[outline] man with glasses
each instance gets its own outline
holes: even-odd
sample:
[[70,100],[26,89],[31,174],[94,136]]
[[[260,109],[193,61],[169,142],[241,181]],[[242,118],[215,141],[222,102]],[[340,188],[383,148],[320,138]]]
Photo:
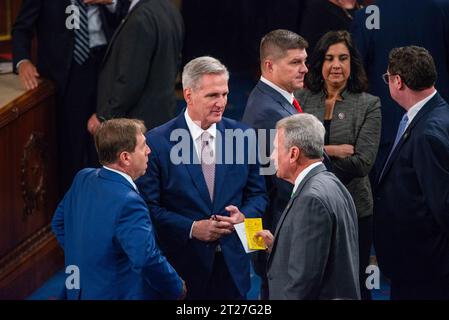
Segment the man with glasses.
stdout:
[[392,49],[389,58],[388,71],[381,77],[388,84],[391,97],[406,111],[399,125],[395,140],[378,178],[375,190],[374,221],[374,241],[378,262],[382,272],[391,280],[391,299],[449,299],[449,175],[449,106],[435,89],[437,74],[433,58],[427,50],[421,47],[410,46]]

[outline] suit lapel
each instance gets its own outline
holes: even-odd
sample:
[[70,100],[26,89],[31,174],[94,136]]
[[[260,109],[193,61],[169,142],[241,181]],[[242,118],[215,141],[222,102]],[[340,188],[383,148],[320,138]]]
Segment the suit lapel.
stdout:
[[297,113],[295,108],[291,105],[287,99],[274,89],[260,80],[259,81],[257,85],[257,86],[261,91],[270,96],[281,105],[282,108],[291,115],[293,115]]
[[[180,113],[176,121],[174,130],[179,128],[187,130],[190,138],[189,151],[189,163],[185,164],[184,165],[200,195],[203,200],[212,208],[212,204],[206,182],[203,174],[201,165],[194,145],[195,143],[188,128],[184,115],[185,109]],[[173,141],[174,146],[178,141]],[[215,184],[217,183],[215,179]]]
[[440,96],[437,92],[434,97],[427,102],[416,115],[413,120],[407,128],[401,138],[397,144],[390,157],[385,164],[385,167],[382,174],[379,178],[378,185],[385,179],[382,179],[386,176],[395,160],[398,156],[402,147],[406,141],[410,138],[413,129],[420,120],[437,105],[440,100]]
[[103,59],[100,68],[103,66],[106,61],[109,54],[112,49],[112,47],[114,44],[115,40],[128,20],[131,15],[135,14],[136,9],[142,5],[143,3],[147,1],[148,0],[140,0],[128,14],[124,17],[114,33],[113,32],[112,38],[111,38]]
[[268,257],[268,267],[271,262],[271,258],[275,249],[277,242],[278,234],[281,227],[294,202],[296,201],[299,195],[304,187],[311,178],[321,172],[326,171],[326,167],[322,164],[321,164],[311,170],[304,178],[299,185],[297,189],[289,201],[280,218],[275,231],[274,236],[274,240],[272,250]]

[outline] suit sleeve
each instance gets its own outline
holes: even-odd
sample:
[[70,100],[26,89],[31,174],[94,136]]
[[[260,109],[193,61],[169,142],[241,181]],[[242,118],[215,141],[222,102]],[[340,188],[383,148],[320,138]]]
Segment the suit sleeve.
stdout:
[[431,212],[439,225],[449,235],[449,143],[449,135],[446,128],[438,128],[433,133],[424,133],[420,138],[417,144],[417,151],[413,162],[415,167],[418,181],[422,189],[423,195]]
[[107,119],[125,117],[129,112],[138,102],[143,93],[147,81],[148,73],[151,67],[152,57],[156,45],[156,41],[154,31],[157,27],[152,19],[148,19],[144,17],[136,15],[132,15],[128,19],[123,28],[111,44],[110,52],[107,56],[103,70],[100,74],[98,86],[98,97],[97,114],[99,118]]
[[52,229],[56,237],[58,242],[63,250],[64,250],[64,237],[65,233],[64,224],[64,210],[66,199],[66,198],[71,196],[68,192],[63,199],[59,204],[56,210],[51,223]]
[[377,97],[371,101],[367,109],[364,120],[358,134],[354,147],[354,154],[351,156],[343,159],[333,158],[332,164],[336,175],[344,181],[348,181],[354,178],[368,175],[375,161],[379,145],[381,128],[381,122],[380,99]]
[[171,299],[176,299],[180,297],[182,293],[182,283],[177,273],[162,254],[156,244],[153,227],[145,203],[136,194],[132,194],[126,202],[116,224],[115,236],[130,260],[134,271],[142,275],[152,288],[160,293],[164,298]]
[[188,218],[176,212],[170,211],[164,208],[161,204],[161,187],[162,189],[161,172],[162,168],[159,157],[157,147],[149,141],[158,138],[148,138],[147,141],[149,146],[152,151],[149,157],[147,173],[136,181],[136,183],[143,198],[148,205],[151,216],[156,225],[161,231],[158,235],[164,237],[165,233],[171,241],[177,241],[179,246],[185,245],[189,239],[190,230],[194,220]]
[[23,59],[27,59],[31,60],[31,45],[33,36],[37,21],[38,20],[42,3],[42,0],[23,0],[20,11],[16,19],[12,29],[12,40],[13,64],[14,72],[17,72],[16,67],[17,63]]
[[[256,156],[256,164],[249,164],[249,171],[246,184],[243,193],[243,199],[241,207],[239,208],[242,213],[248,218],[261,217],[266,208],[268,202],[268,198],[266,192],[265,178],[260,172],[260,166],[258,157]],[[258,154],[258,149],[256,146],[256,155]],[[247,148],[247,152],[249,152],[249,148]]]
[[289,280],[288,284],[285,288],[285,298],[290,300],[313,299],[317,297],[320,289],[330,250],[333,224],[331,217],[327,209],[320,199],[310,196],[305,196],[294,202],[297,207],[295,222],[290,225],[292,237],[290,243],[290,249],[291,255],[287,267]]

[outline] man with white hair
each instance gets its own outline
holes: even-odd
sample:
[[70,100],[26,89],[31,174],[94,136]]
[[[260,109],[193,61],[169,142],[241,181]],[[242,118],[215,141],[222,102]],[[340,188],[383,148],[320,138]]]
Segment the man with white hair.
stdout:
[[298,114],[283,119],[278,122],[273,152],[271,156],[277,169],[277,176],[294,184],[292,196],[278,223],[274,236],[266,229],[255,234],[262,237],[269,252],[267,271],[270,299],[360,299],[358,256],[357,214],[351,195],[335,175],[327,171],[322,162],[325,129],[317,118],[309,114]]
[[[234,224],[243,222],[245,217],[249,218],[260,217],[264,211],[267,203],[264,179],[259,173],[259,164],[248,159],[250,148],[245,144],[232,143],[227,145],[220,143],[226,132],[233,131],[245,132],[252,129],[236,121],[222,117],[227,102],[229,74],[225,66],[213,57],[199,57],[186,64],[182,73],[183,92],[187,107],[178,117],[150,131],[146,134],[152,153],[149,159],[149,170],[137,183],[142,196],[147,201],[151,216],[155,224],[162,249],[170,262],[185,280],[188,290],[187,299],[244,299],[250,288],[250,261],[234,229]],[[188,147],[178,150],[177,146],[183,144]],[[243,163],[235,160],[243,155]]]

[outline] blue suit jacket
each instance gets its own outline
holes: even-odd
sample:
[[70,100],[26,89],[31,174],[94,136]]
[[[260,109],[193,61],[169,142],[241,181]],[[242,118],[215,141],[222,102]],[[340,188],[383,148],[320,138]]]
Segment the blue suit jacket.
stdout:
[[[285,97],[265,83],[260,80],[250,94],[246,106],[242,121],[255,129],[267,129],[265,130],[275,129],[276,123],[283,118],[293,115],[297,113],[296,109],[287,101]],[[278,178],[274,175],[266,176],[266,183],[270,201],[264,219],[264,227],[270,229],[273,234],[278,221],[290,198],[293,188],[293,184]],[[269,151],[272,147],[273,141],[267,140],[266,148],[267,152],[265,156],[270,157]]]
[[449,0],[380,0],[375,3],[379,7],[380,19],[380,29],[369,30],[365,27],[365,22],[368,16],[363,9],[359,10],[355,16],[351,30],[354,41],[363,59],[370,86],[369,93],[379,97],[381,101],[382,120],[381,137],[377,159],[374,167],[373,174],[379,173],[393,143],[395,138],[398,126],[404,111],[390,96],[388,85],[383,82],[380,76],[386,72],[388,65],[388,58],[390,50],[396,47],[415,45],[425,47],[433,56],[437,68],[438,76],[436,87],[443,98],[449,102],[449,43],[448,39],[449,29]]
[[376,187],[374,222],[374,240],[378,262],[383,273],[394,280],[422,283],[431,280],[449,285],[449,106],[437,93],[418,113],[408,127],[386,165],[384,172]]
[[70,299],[176,299],[181,296],[182,284],[176,272],[161,254],[155,242],[152,224],[148,214],[148,209],[144,201],[125,178],[111,170],[87,168],[80,171],[75,178],[72,186],[58,206],[52,221],[52,227],[60,244],[64,250],[66,266],[75,264],[80,270],[80,289],[67,289],[67,296]]
[[[148,204],[151,216],[156,225],[159,242],[164,253],[184,280],[192,297],[200,296],[211,274],[217,242],[205,242],[189,238],[192,223],[196,220],[208,219],[212,214],[228,215],[224,208],[231,204],[237,206],[246,217],[259,217],[265,209],[267,202],[263,177],[259,175],[259,164],[248,164],[247,160],[242,164],[216,164],[214,196],[215,201],[211,202],[207,187],[184,116],[184,111],[179,116],[163,125],[146,133],[147,142],[152,151],[149,158],[149,167],[146,174],[136,181],[143,196]],[[241,295],[245,296],[250,287],[249,268],[249,259],[236,233],[236,232],[219,239],[223,255],[231,275]],[[173,147],[178,144],[179,137],[170,142],[170,136],[177,128],[185,134],[181,141],[188,142],[188,148],[179,153],[187,157],[186,162],[197,164],[173,163],[170,158]],[[247,127],[233,120],[223,118],[217,125],[217,130],[224,138],[226,129],[248,129]],[[247,159],[248,149],[245,145],[244,159]],[[229,154],[228,150],[223,150],[222,158]],[[236,149],[233,145],[233,160],[235,161]],[[217,145],[216,153],[218,157],[220,151]],[[241,155],[241,149],[237,155]]]

